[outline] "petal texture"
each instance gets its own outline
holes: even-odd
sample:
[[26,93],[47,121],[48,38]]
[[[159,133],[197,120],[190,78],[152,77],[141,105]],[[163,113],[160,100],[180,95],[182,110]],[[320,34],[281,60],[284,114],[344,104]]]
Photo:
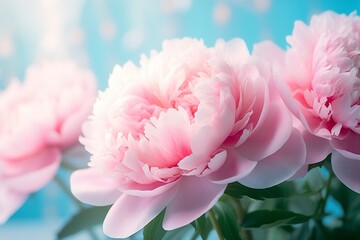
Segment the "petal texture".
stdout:
[[359,172],[360,166],[360,161],[346,158],[342,155],[336,152],[332,152],[332,167],[335,174],[339,179],[344,184],[355,192],[360,193],[360,176]]
[[[29,194],[30,193],[38,190],[46,184],[54,177],[57,170],[60,164],[61,160],[61,152],[56,148],[47,148],[32,156],[21,161],[25,161],[27,165],[32,168],[27,169],[28,171],[24,172],[20,175],[8,178],[6,181],[7,186],[11,189],[17,192],[25,193]],[[33,169],[35,165],[38,168]],[[22,169],[26,169],[24,166]]]
[[118,238],[125,238],[130,236],[135,233],[141,229],[149,222],[159,214],[174,197],[177,191],[177,188],[173,188],[160,195],[152,197],[140,197],[124,194],[116,201],[109,211],[104,221],[103,229],[105,234],[111,237]]
[[183,177],[179,184],[179,190],[174,198],[167,207],[163,222],[163,228],[166,230],[172,230],[181,227],[190,223],[199,217],[213,207],[217,201],[221,196],[226,188],[226,184],[219,184],[211,183],[207,177],[198,178],[192,177]]
[[71,190],[75,197],[81,201],[91,205],[102,206],[112,204],[118,199],[121,194],[121,192],[117,190],[116,179],[109,177],[104,176],[96,169],[89,168],[91,169],[84,169],[75,171],[71,176],[70,181]]
[[258,162],[253,171],[249,174],[243,178],[239,180],[240,183],[249,187],[256,188],[265,188],[273,186],[282,182],[286,180],[292,176],[305,164],[306,154],[306,149],[305,144],[301,136],[300,132],[296,129],[294,129],[288,141],[284,144],[280,150],[266,158]]

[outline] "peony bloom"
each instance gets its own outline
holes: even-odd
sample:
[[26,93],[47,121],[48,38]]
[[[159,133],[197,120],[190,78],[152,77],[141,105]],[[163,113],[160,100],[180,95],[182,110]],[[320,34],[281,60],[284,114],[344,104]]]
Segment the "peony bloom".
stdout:
[[304,136],[308,149],[308,163],[315,163],[324,159],[328,154],[332,152],[332,166],[335,173],[340,180],[351,189],[360,193],[360,70],[360,18],[354,12],[348,16],[331,12],[325,12],[312,18],[309,27],[301,22],[296,22],[292,35],[287,40],[290,46],[285,56],[273,47],[273,56],[277,56],[280,61],[285,68],[285,85],[280,84],[282,94],[286,103],[301,122],[305,131]]
[[92,155],[89,169],[75,171],[71,178],[71,190],[79,200],[92,205],[112,205],[104,221],[104,233],[112,237],[128,237],[139,230],[166,208],[163,224],[164,229],[171,230],[188,224],[212,208],[224,191],[228,183],[238,181],[249,186],[260,188],[272,186],[291,177],[305,162],[305,146],[299,132],[292,125],[292,116],[273,87],[269,84],[272,73],[268,64],[250,55],[244,42],[238,38],[226,43],[220,40],[214,48],[206,48],[201,41],[190,39],[164,41],[162,52],[153,52],[149,58],[142,57],[139,68],[130,62],[121,67],[116,65],[109,79],[109,86],[105,91],[100,93],[88,122],[83,125],[84,136],[81,141]]
[[23,85],[16,81],[12,81],[7,88],[0,95],[0,191],[1,195],[0,202],[0,223],[4,223],[22,204],[30,193],[38,190],[51,180],[60,164],[63,153],[79,144],[78,139],[81,129],[81,125],[91,111],[92,105],[96,97],[96,80],[90,71],[77,69],[72,62],[52,62],[33,66],[28,69]]

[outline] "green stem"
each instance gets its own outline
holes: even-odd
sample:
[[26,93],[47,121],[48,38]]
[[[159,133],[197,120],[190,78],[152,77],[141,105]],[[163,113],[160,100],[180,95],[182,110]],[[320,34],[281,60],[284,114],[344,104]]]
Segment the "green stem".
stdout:
[[324,199],[322,206],[322,212],[325,212],[325,206],[328,198],[330,194],[330,186],[333,175],[330,173],[329,172],[329,177],[326,183],[326,187]]
[[[55,179],[55,181],[58,185],[66,194],[72,201],[80,210],[84,210],[85,209],[81,203],[74,197],[69,189],[66,185],[61,179],[58,175],[55,175],[54,181]],[[87,229],[87,230],[89,234],[93,240],[97,240],[99,239],[95,233],[92,228]]]
[[[238,199],[231,198],[235,205],[237,214],[239,217],[240,222],[242,222],[245,214],[246,212],[244,208],[241,203],[241,201],[242,200]],[[251,231],[243,228],[241,228],[240,233],[244,240],[253,240],[253,239]]]
[[324,215],[322,214],[326,211],[325,210],[326,203],[330,193],[330,186],[333,176],[333,175],[330,170],[329,172],[329,176],[324,186],[325,192],[324,197],[320,200],[318,205],[317,206],[316,210],[315,210],[313,215],[315,216]]
[[216,231],[219,238],[219,240],[224,240],[224,238],[218,222],[215,215],[214,211],[211,209],[208,211],[210,220],[215,230]]

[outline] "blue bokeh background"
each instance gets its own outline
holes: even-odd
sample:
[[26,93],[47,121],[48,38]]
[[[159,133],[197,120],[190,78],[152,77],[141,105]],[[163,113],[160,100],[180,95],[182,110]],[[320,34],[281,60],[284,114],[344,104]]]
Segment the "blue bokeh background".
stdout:
[[[163,40],[178,37],[188,37],[201,38],[210,47],[219,37],[227,40],[237,37],[243,38],[251,49],[254,43],[264,40],[272,40],[285,50],[286,46],[285,37],[290,34],[295,20],[309,21],[311,15],[328,10],[348,14],[355,10],[360,10],[360,0],[352,0],[221,0],[138,0],[134,1],[116,0],[101,1],[97,0],[0,0],[0,89],[5,87],[9,80],[14,77],[22,79],[28,66],[38,61],[57,58],[72,58],[80,65],[88,67],[93,70],[98,79],[100,89],[105,89],[108,77],[115,64],[122,64],[129,60],[137,62],[142,53],[149,54],[151,49],[160,49]],[[42,190],[30,196],[26,204],[12,217],[8,223],[0,227],[0,239],[22,239],[20,234],[30,230],[24,226],[22,231],[19,227],[31,222],[38,222],[39,229],[52,235],[39,235],[37,239],[51,239],[62,224],[76,209],[68,198],[53,181]],[[66,181],[69,173],[61,171],[60,176]]]

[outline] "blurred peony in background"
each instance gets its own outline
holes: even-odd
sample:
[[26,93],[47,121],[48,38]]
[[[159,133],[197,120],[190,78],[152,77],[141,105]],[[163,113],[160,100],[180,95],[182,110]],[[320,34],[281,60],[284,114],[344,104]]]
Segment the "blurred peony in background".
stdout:
[[[219,37],[228,40],[235,37],[243,38],[251,50],[254,43],[264,40],[272,40],[285,50],[286,46],[285,36],[290,35],[295,20],[309,21],[311,15],[328,10],[348,14],[355,10],[360,10],[360,1],[318,0],[300,0],[296,1],[278,0],[158,0],[119,1],[113,0],[106,1],[95,0],[0,0],[0,88],[4,89],[13,77],[23,79],[28,66],[39,61],[58,59],[73,59],[78,65],[90,68],[95,73],[101,91],[105,88],[108,77],[115,64],[123,64],[130,59],[137,62],[142,53],[149,54],[151,49],[159,49],[163,40],[185,36],[203,39],[206,45],[212,46]],[[6,225],[0,226],[0,239],[26,239],[30,236],[39,239],[52,239],[62,225],[77,209],[55,182],[51,182],[39,192],[32,194],[28,200]],[[68,172],[60,172],[59,176],[66,182],[68,178]],[[71,239],[88,239],[85,233]]]

